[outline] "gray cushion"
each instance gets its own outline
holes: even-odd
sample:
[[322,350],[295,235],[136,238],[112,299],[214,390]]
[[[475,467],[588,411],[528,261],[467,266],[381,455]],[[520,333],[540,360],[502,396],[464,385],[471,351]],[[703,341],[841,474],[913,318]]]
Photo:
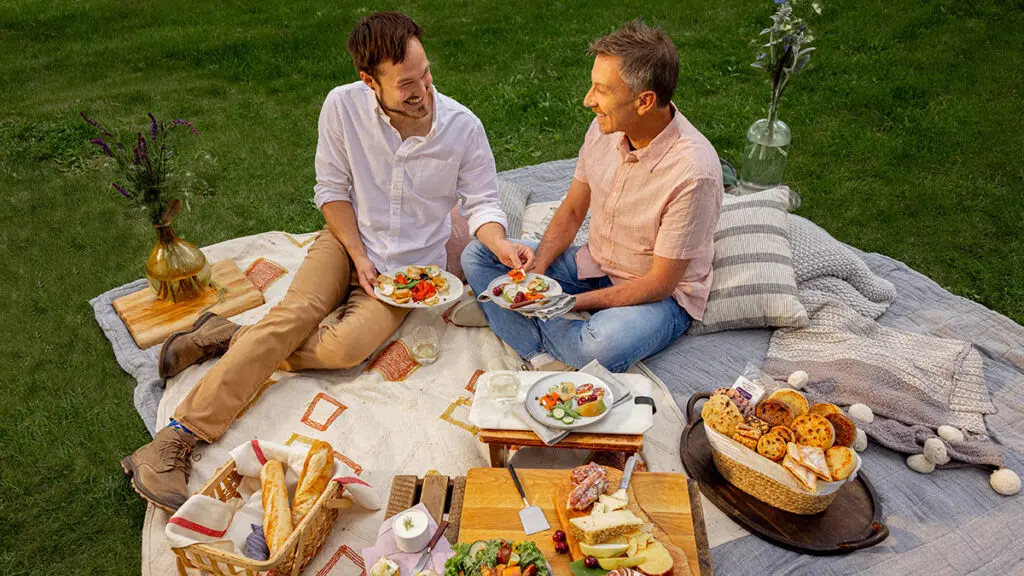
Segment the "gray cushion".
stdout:
[[508,225],[506,232],[508,238],[520,238],[522,233],[522,215],[530,196],[530,191],[526,188],[514,182],[499,179],[499,188],[500,204],[507,217]]
[[733,329],[806,326],[808,322],[806,310],[799,302],[788,234],[787,211],[790,201],[789,189],[783,186],[740,196],[726,194],[714,238],[713,283],[703,320],[692,322],[687,334],[704,334]]

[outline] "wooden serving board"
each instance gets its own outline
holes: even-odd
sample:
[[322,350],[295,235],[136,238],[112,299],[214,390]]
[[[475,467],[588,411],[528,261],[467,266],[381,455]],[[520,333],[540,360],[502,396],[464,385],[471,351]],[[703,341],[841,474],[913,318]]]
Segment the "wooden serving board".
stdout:
[[690,478],[696,480],[705,496],[722,511],[750,532],[773,544],[798,552],[816,555],[844,554],[872,546],[884,540],[890,532],[881,521],[882,507],[872,485],[863,470],[859,471],[856,479],[843,485],[832,504],[823,512],[813,515],[800,515],[777,509],[749,495],[732,485],[718,472],[700,414],[696,412],[695,405],[698,400],[709,397],[708,392],[692,395],[687,407],[688,423],[682,434],[680,449],[683,464]]
[[[563,527],[559,517],[559,507],[564,509],[565,500],[559,498],[569,487],[569,470],[516,470],[530,504],[542,507],[551,529],[529,536],[523,532],[519,517],[523,504],[517,493],[508,470],[495,468],[473,468],[468,473],[458,541],[466,543],[501,538],[513,540],[527,539],[535,541],[558,576],[571,574],[569,555],[555,553],[552,533]],[[686,566],[675,570],[675,574],[712,575],[708,544],[696,485],[681,474],[638,472],[633,474],[630,492],[631,504],[635,503],[634,511],[655,523],[656,529],[664,532],[663,537],[656,536],[671,549],[675,546],[686,558]],[[617,486],[621,476],[621,470],[607,469],[613,486]]]
[[[113,306],[140,348],[145,349],[163,342],[171,333],[187,329],[204,311],[212,311],[226,318],[262,305],[264,301],[262,293],[257,290],[233,261],[223,260],[213,264],[211,268],[211,287],[200,297],[189,301],[174,303],[157,299],[155,294],[149,287],[114,300]],[[218,293],[212,282],[224,288],[223,302],[218,302]]]

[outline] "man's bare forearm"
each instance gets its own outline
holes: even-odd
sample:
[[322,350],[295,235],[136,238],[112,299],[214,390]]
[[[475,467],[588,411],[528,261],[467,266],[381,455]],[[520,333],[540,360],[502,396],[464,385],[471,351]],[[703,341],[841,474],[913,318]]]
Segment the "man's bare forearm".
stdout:
[[535,268],[542,273],[550,266],[553,261],[571,245],[586,216],[586,212],[579,214],[569,206],[563,204],[555,213],[536,251]]
[[671,291],[667,290],[657,282],[643,277],[606,288],[578,294],[576,300],[575,311],[592,311],[618,307],[640,305],[663,300],[671,295]]
[[351,203],[346,201],[335,201],[324,204],[321,209],[330,230],[342,243],[351,258],[356,259],[366,259],[367,255],[359,232],[357,220]]
[[476,236],[484,245],[494,253],[498,253],[498,247],[500,242],[506,239],[506,232],[504,228],[500,223],[494,222],[487,222],[477,229]]

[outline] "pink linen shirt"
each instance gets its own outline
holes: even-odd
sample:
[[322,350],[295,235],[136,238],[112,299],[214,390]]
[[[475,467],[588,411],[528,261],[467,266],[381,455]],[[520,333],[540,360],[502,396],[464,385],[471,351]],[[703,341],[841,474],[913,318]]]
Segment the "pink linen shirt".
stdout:
[[693,319],[700,320],[703,316],[712,281],[713,237],[720,213],[724,191],[720,161],[711,143],[673,106],[673,119],[646,148],[632,151],[624,133],[602,134],[595,119],[588,132],[580,152],[574,178],[589,185],[591,191],[589,243],[577,252],[576,263],[581,279],[606,275],[616,284],[641,277],[649,272],[655,256],[690,261],[683,277],[672,297]]

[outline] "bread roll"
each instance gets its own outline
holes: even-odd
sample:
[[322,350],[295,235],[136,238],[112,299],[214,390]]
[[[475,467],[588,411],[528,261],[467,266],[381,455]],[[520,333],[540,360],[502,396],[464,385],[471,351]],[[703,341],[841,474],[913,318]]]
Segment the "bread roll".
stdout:
[[769,400],[775,400],[780,401],[786,404],[790,407],[792,418],[796,419],[808,413],[809,411],[809,405],[805,397],[799,392],[795,390],[787,388],[783,388],[778,390],[769,396]]
[[316,501],[326,488],[332,476],[334,463],[333,449],[329,443],[315,439],[307,455],[296,488],[292,504],[291,513],[293,527],[297,527],[302,520],[312,509]]
[[263,528],[271,557],[284,546],[292,531],[292,523],[284,472],[281,462],[274,460],[270,460],[261,468],[260,477],[262,488],[262,502],[264,511]]

